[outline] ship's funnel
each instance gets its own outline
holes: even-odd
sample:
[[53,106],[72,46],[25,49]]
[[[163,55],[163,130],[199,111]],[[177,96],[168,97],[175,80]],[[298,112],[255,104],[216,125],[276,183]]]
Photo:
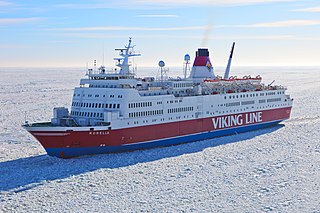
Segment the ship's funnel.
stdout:
[[204,79],[214,79],[213,67],[210,60],[209,56],[209,52],[208,49],[204,48],[199,48],[197,52],[196,50],[196,57],[190,74],[190,78],[191,78],[195,81],[201,81]]

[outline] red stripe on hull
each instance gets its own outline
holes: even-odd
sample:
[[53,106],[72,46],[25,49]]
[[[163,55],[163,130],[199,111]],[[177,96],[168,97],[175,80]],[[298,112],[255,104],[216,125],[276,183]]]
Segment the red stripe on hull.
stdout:
[[[261,111],[247,113],[233,114],[222,116],[184,121],[160,124],[127,128],[113,130],[97,131],[67,131],[71,134],[60,134],[67,132],[48,132],[47,136],[43,135],[44,131],[32,132],[30,133],[46,148],[82,147],[105,146],[120,146],[124,144],[129,144],[149,141],[166,138],[175,137],[222,129],[226,129],[240,126],[244,126],[256,123],[263,123],[272,121],[289,119],[291,110],[291,106],[287,108],[283,108]],[[51,135],[57,133],[57,135]]]

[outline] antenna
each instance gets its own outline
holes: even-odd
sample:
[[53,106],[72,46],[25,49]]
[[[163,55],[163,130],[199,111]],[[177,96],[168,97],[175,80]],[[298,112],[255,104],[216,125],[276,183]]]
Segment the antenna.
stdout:
[[95,59],[94,61],[94,71],[96,71],[96,67],[97,63]]
[[188,70],[190,73],[190,55],[188,54],[187,53],[184,57],[184,68],[183,73],[184,71],[183,75],[184,73],[184,79],[186,79],[187,74]]
[[[136,75],[136,71],[135,66],[134,58],[133,56],[131,62],[132,60],[132,71],[134,75]],[[131,49],[131,53],[129,54],[134,53],[134,49],[135,45],[133,45]],[[131,36],[130,39],[132,39]]]
[[233,42],[232,48],[230,54],[228,62],[225,73],[224,78],[224,79],[228,79],[229,78],[229,74],[232,60],[234,50],[235,44],[235,42]]
[[165,66],[165,62],[162,60],[160,60],[158,64],[159,65],[160,75],[160,81],[162,82],[164,81],[166,77],[166,72],[168,71],[164,68]]
[[86,75],[89,75],[90,73],[88,66],[88,62],[86,62]]
[[104,62],[105,58],[105,53],[104,52],[105,48],[104,47],[104,43],[103,45],[103,49],[102,62],[102,66],[105,66]]

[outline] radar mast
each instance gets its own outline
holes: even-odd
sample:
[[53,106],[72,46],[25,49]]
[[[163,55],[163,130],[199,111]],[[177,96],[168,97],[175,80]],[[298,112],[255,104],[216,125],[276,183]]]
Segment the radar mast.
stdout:
[[131,64],[129,64],[129,57],[140,56],[142,55],[139,53],[135,53],[132,49],[136,46],[131,44],[132,43],[132,39],[130,36],[128,45],[123,48],[118,48],[114,50],[119,51],[119,58],[114,58],[117,62],[116,66],[120,67],[120,71],[119,74],[122,75],[127,75],[132,74],[130,71],[129,66],[131,66]]

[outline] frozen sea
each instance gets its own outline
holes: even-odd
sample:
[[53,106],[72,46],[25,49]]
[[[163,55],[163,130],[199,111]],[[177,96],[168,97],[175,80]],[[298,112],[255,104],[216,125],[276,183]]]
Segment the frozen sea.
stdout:
[[[320,212],[320,67],[265,67],[233,67],[232,72],[239,76],[246,74],[253,76],[260,74],[266,84],[275,79],[277,84],[288,86],[288,93],[295,99],[291,119],[271,128],[230,136],[176,146],[124,153],[87,156],[67,160],[49,157],[39,143],[21,127],[26,117],[30,121],[48,121],[52,115],[52,108],[56,106],[70,107],[73,90],[85,73],[81,68],[0,68],[0,212],[174,212]],[[138,73],[142,76],[157,74],[157,69],[141,69]],[[178,68],[171,70],[171,76],[179,75]],[[222,69],[217,69],[217,74],[222,75]]]

